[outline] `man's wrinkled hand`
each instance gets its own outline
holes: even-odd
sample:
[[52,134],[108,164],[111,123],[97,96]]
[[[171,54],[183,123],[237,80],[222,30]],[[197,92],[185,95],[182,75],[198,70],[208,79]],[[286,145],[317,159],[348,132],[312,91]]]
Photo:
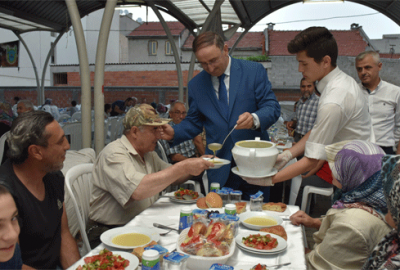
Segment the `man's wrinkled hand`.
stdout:
[[174,137],[174,129],[168,124],[166,124],[160,127],[162,128],[161,135],[161,139],[169,141],[173,139]]
[[278,171],[282,169],[293,157],[291,152],[288,150],[286,150],[279,154],[275,163],[274,168],[278,170]]
[[272,186],[274,185],[272,181],[272,177],[256,178],[246,177],[242,177],[246,182],[253,185],[262,186]]
[[187,174],[195,176],[199,175],[205,170],[209,169],[210,167],[214,167],[214,163],[213,163],[202,158],[189,158],[178,163],[178,164],[181,163],[182,167],[183,167]]
[[253,116],[248,112],[244,112],[246,113],[241,114],[238,119],[236,123],[237,125],[236,129],[249,129],[253,128],[254,124]]

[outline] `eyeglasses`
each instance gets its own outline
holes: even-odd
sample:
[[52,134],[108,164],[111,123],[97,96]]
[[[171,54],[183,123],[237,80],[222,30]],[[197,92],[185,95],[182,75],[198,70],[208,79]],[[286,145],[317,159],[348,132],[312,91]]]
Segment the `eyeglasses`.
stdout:
[[175,111],[174,111],[171,113],[178,114],[184,116],[188,113],[187,112]]
[[209,62],[208,63],[204,62],[199,62],[200,65],[204,68],[209,66],[213,66],[217,64],[223,56],[223,52],[222,54],[223,51],[221,51],[221,55],[213,59]]

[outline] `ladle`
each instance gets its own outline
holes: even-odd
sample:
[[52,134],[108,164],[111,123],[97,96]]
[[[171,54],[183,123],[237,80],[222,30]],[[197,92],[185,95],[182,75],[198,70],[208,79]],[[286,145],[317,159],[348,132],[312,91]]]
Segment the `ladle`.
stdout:
[[233,128],[228,134],[225,138],[222,144],[216,143],[210,143],[208,146],[209,149],[213,151],[214,154],[212,158],[213,159],[215,158],[216,152],[217,151],[221,149],[222,149],[223,146],[225,142],[229,136],[237,126],[237,123]]

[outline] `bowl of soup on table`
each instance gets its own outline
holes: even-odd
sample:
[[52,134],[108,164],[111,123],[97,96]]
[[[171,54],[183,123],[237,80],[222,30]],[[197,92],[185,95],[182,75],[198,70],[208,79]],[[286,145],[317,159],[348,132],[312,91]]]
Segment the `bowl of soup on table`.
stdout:
[[284,222],[280,216],[268,213],[262,212],[246,212],[239,215],[239,219],[241,223],[245,226],[250,229],[257,230],[278,225],[280,225]]
[[255,140],[248,140],[236,142],[234,147],[232,150],[232,154],[237,165],[239,172],[244,175],[255,176],[263,176],[269,174],[272,170],[277,158],[279,152],[277,148],[275,143],[268,141],[260,140],[260,138],[256,138]]

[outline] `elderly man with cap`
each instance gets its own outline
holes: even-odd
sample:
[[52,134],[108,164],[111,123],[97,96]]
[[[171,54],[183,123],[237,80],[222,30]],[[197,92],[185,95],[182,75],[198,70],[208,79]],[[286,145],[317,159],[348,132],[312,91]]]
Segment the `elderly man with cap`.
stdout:
[[213,167],[212,163],[200,158],[187,159],[174,165],[163,162],[154,151],[158,140],[161,138],[162,126],[168,123],[169,119],[160,119],[153,107],[147,104],[140,104],[130,109],[123,120],[124,130],[124,135],[119,139],[107,145],[99,155],[94,165],[92,182],[93,186],[90,202],[91,206],[90,210],[88,230],[89,237],[92,247],[100,243],[98,239],[101,233],[111,228],[125,225],[138,214],[153,204],[158,198],[158,194],[171,184],[179,184],[191,178],[192,175],[198,175],[206,169]]

